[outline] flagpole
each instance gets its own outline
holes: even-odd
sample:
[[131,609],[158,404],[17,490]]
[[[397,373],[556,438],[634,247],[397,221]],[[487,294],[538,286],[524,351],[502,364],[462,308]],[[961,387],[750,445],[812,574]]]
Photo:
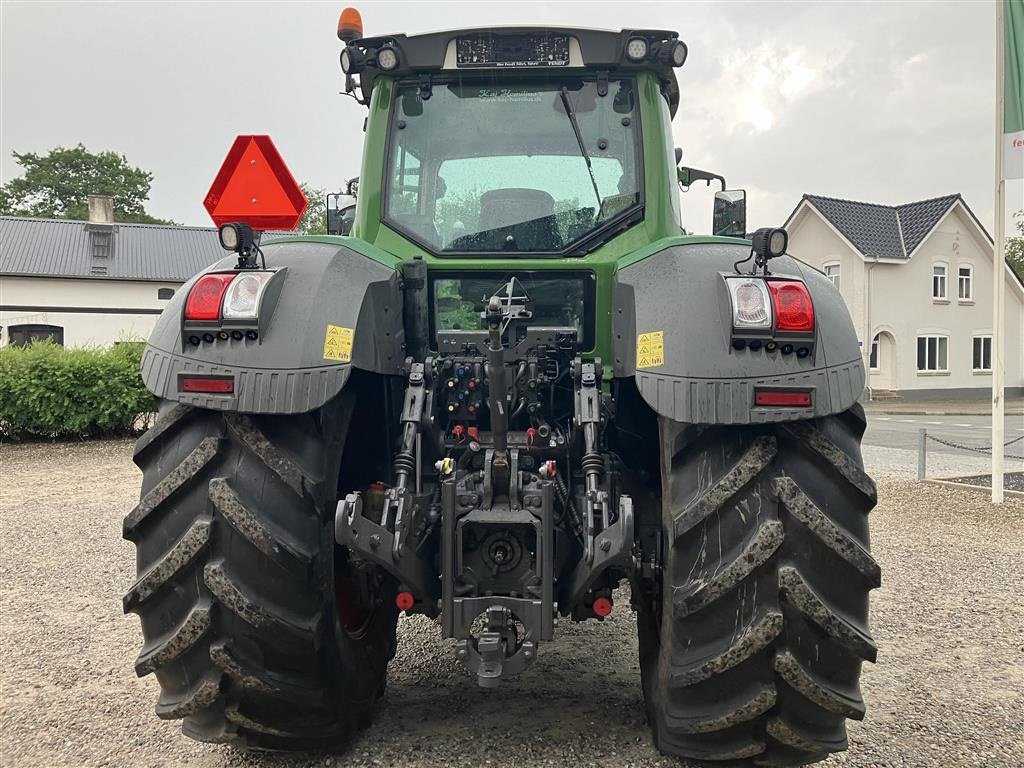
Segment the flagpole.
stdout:
[[1004,387],[1005,367],[1003,330],[1004,326],[1005,260],[1005,220],[1004,139],[1003,135],[1005,87],[1004,76],[1005,57],[1004,0],[996,0],[996,82],[995,141],[996,145],[995,225],[994,240],[992,322],[992,455],[991,498],[993,503],[1000,504],[1004,499],[1003,475],[1004,471]]

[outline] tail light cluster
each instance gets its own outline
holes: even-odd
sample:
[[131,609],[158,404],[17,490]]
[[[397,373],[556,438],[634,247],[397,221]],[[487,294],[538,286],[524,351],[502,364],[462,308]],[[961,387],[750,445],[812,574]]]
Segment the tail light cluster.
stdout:
[[763,349],[768,352],[780,351],[783,355],[796,353],[798,357],[808,357],[813,347],[815,327],[815,316],[813,303],[805,284],[801,280],[755,276],[730,276],[726,277],[731,309],[732,327],[732,347],[738,351],[745,349],[756,351]]
[[261,306],[268,287],[278,271],[239,270],[225,273],[208,273],[199,278],[190,290],[185,302],[184,319],[188,342],[196,346],[202,342],[211,343],[216,340],[241,339],[257,340]]

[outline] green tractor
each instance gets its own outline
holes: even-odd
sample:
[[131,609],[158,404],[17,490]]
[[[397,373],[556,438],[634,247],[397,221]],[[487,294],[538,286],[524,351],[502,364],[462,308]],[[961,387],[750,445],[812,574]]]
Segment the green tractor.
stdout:
[[136,544],[138,575],[123,604],[140,618],[145,643],[135,669],[160,681],[159,717],[182,718],[189,737],[257,749],[320,749],[353,737],[383,693],[400,611],[432,617],[468,671],[467,683],[496,688],[505,676],[524,674],[556,632],[556,620],[602,620],[627,599],[636,616],[643,691],[656,747],[695,760],[801,765],[847,748],[846,719],[865,716],[858,683],[862,662],[877,656],[868,628],[868,595],[881,578],[869,549],[867,517],[877,493],[862,464],[864,361],[840,293],[822,274],[786,254],[787,233],[761,229],[746,238],[743,194],[720,192],[712,236],[688,234],[681,226],[680,186],[720,176],[679,166],[670,126],[680,100],[675,76],[688,51],[675,32],[645,29],[614,31],[522,27],[366,37],[348,9],[339,30],[347,92],[369,109],[352,235],[287,237],[264,243],[244,221],[223,225],[220,242],[233,254],[187,283],[165,309],[143,355],[142,379],[160,401],[158,422],[138,442],[134,459],[144,472],[140,503],[124,520],[124,536]]

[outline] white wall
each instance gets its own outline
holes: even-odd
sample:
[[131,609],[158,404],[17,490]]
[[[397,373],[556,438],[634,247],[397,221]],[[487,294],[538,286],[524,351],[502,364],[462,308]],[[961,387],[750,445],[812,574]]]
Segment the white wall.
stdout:
[[[959,205],[952,209],[906,263],[866,262],[843,241],[817,214],[804,209],[791,224],[790,251],[800,259],[818,268],[838,259],[842,266],[841,290],[867,355],[871,339],[880,332],[889,333],[895,341],[891,354],[882,354],[882,370],[871,372],[871,386],[878,389],[916,390],[990,388],[991,374],[972,371],[973,335],[992,333],[991,311],[993,248]],[[1005,346],[1007,387],[1024,387],[1024,288],[1005,268],[1006,290]],[[948,335],[948,373],[926,373],[917,371],[917,336],[925,334]],[[973,266],[973,301],[957,300],[957,274],[959,265]],[[947,265],[947,301],[932,299],[932,270],[936,262]],[[869,285],[870,310],[865,317],[865,295]],[[885,370],[885,363],[895,364],[895,370]]]
[[[139,309],[162,310],[169,301],[158,299],[158,290],[162,288],[178,289],[179,284],[119,280],[15,277],[0,277],[0,307],[18,307],[0,310],[0,325],[4,326],[0,338],[0,346],[8,342],[8,326],[22,324],[45,324],[63,327],[65,346],[109,345],[117,341],[148,338],[158,317],[156,313],[130,312]],[[102,311],[66,311],[70,308],[97,309]]]

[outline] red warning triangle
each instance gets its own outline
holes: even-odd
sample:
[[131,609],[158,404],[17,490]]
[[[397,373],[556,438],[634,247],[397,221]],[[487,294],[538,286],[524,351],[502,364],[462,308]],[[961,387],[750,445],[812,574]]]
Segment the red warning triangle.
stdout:
[[217,226],[230,222],[245,222],[256,230],[276,229],[291,230],[297,226],[307,205],[306,198],[269,137],[265,135],[242,135],[237,137],[226,157],[204,201],[204,206]]

